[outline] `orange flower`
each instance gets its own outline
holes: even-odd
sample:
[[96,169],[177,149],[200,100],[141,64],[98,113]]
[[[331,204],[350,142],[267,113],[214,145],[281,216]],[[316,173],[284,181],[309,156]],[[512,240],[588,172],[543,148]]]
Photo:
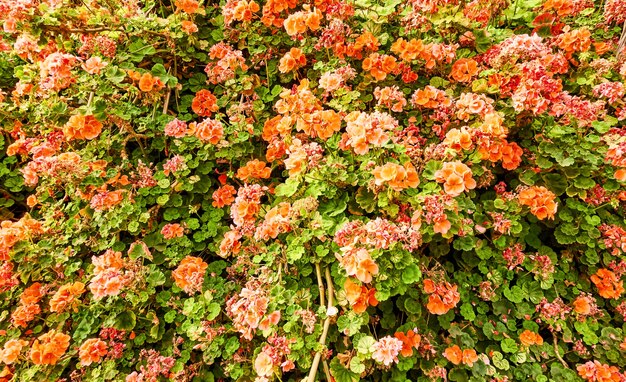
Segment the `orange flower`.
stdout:
[[144,92],[150,92],[153,90],[160,90],[164,85],[161,80],[157,77],[151,75],[150,73],[146,72],[141,77],[139,80],[139,89]]
[[591,311],[591,304],[590,304],[588,299],[583,297],[580,297],[573,301],[574,311],[577,313],[582,315],[586,315],[590,313]]
[[346,292],[346,298],[355,312],[357,313],[361,313],[365,312],[368,306],[377,306],[378,302],[374,295],[376,291],[374,288],[368,289],[367,287],[358,285],[359,284],[353,283],[348,277],[344,284],[344,288]]
[[614,176],[615,179],[620,182],[625,182],[626,180],[626,169],[619,169],[615,171]]
[[458,345],[453,345],[445,350],[443,356],[455,365],[458,365],[462,363],[472,368],[473,364],[478,360],[477,352],[473,349],[466,349],[462,350]]
[[457,161],[455,162],[448,162],[444,163],[443,168],[439,170],[435,173],[436,180],[441,183],[444,183],[444,189],[446,193],[454,197],[459,195],[465,191],[468,191],[476,187],[476,182],[472,177],[472,172],[470,168],[461,162]]
[[463,351],[462,362],[466,365],[470,367],[472,367],[475,362],[478,361],[478,356],[475,350],[473,349],[464,349]]
[[472,140],[472,136],[465,125],[460,129],[455,128],[448,131],[444,140],[443,143],[451,148],[456,151],[469,150],[473,144]]
[[92,115],[72,115],[63,128],[63,132],[67,140],[80,139],[86,139],[90,140],[96,138],[101,132],[103,125]]
[[172,272],[172,276],[177,286],[190,294],[201,291],[204,278],[204,274],[208,266],[201,258],[192,256],[186,256],[181,262],[177,268]]
[[543,343],[543,339],[539,334],[534,332],[527,329],[521,333],[519,337],[521,344],[527,347],[533,345],[542,345]]
[[53,312],[63,313],[67,309],[73,309],[76,313],[78,310],[78,306],[79,302],[77,299],[85,290],[85,285],[81,282],[76,282],[72,284],[66,284],[60,287],[59,289],[50,300],[50,311]]
[[181,10],[186,13],[189,14],[193,14],[197,12],[199,8],[199,2],[196,0],[176,0],[175,3],[177,10]]
[[377,53],[371,53],[363,62],[363,69],[370,72],[370,73],[377,81],[381,81],[385,79],[388,74],[396,70],[397,66],[397,61],[395,57],[388,55],[381,55]]
[[573,2],[570,0],[547,0],[543,5],[543,9],[547,11],[552,10],[556,11],[558,16],[561,17],[566,16],[574,12]]
[[406,334],[402,332],[396,332],[393,336],[403,342],[403,346],[401,352],[402,356],[407,357],[411,357],[413,354],[413,348],[418,349],[421,339],[421,335],[417,334],[413,330],[409,330]]
[[247,162],[245,166],[238,169],[236,176],[238,178],[245,182],[249,182],[251,178],[252,179],[266,179],[270,177],[272,171],[270,167],[267,167],[265,162],[254,159],[254,160]]
[[623,282],[619,279],[615,273],[607,269],[601,268],[595,274],[591,276],[591,280],[596,286],[600,295],[605,298],[609,298],[618,299],[624,292]]
[[35,319],[35,318],[41,311],[41,307],[37,304],[25,304],[23,305],[19,305],[14,311],[11,316],[11,319],[14,326],[27,328],[29,322]]
[[294,47],[281,58],[279,64],[279,71],[282,73],[286,73],[299,68],[306,65],[306,57],[303,53],[301,49]]
[[2,350],[0,350],[0,361],[8,365],[16,362],[18,358],[23,347],[29,343],[27,341],[16,339],[11,339],[6,342]]
[[523,151],[519,145],[514,142],[509,143],[501,145],[502,161],[502,168],[509,170],[514,170],[519,166],[521,162],[521,158]]
[[93,363],[99,363],[104,356],[108,354],[107,344],[103,341],[97,338],[87,339],[79,348],[79,358],[82,366],[87,366]]
[[375,184],[380,186],[386,183],[395,191],[401,191],[406,188],[416,188],[419,184],[419,177],[413,165],[408,161],[404,166],[393,163],[386,163],[385,165],[376,167],[373,171],[373,174],[375,178]]
[[203,121],[196,124],[195,122],[190,124],[190,133],[202,141],[207,142],[207,141],[212,144],[218,144],[223,137],[224,133],[223,125],[220,121],[213,119],[208,118]]
[[518,200],[521,205],[525,205],[530,207],[530,212],[541,220],[548,218],[553,219],[557,210],[557,204],[554,200],[557,196],[543,186],[534,186],[525,189],[520,192],[518,196]]
[[313,127],[317,136],[321,139],[326,140],[330,138],[334,133],[338,132],[341,128],[341,115],[333,110],[324,110],[320,111],[317,111],[312,115],[314,120]]
[[284,26],[286,31],[289,36],[294,36],[306,32],[307,27],[306,23],[307,15],[303,12],[297,12],[290,15],[284,22]]
[[478,73],[478,64],[474,59],[463,58],[456,61],[452,67],[451,74],[452,78],[459,82],[470,82],[474,76]]
[[203,89],[198,91],[192,101],[192,110],[198,115],[204,117],[210,117],[213,112],[218,112],[219,108],[217,104],[217,99],[209,90]]
[[197,26],[194,22],[187,20],[183,20],[181,23],[181,28],[185,33],[190,34],[197,32],[199,30]]
[[[358,256],[357,259],[356,272],[355,276],[362,282],[366,283],[370,283],[372,280],[372,276],[378,274],[379,269],[378,266],[370,256],[368,252],[366,256]],[[366,252],[361,251],[360,254],[362,254]]]
[[443,356],[455,365],[458,365],[462,363],[463,359],[463,353],[461,349],[458,345],[455,345],[450,347],[445,350]]
[[30,357],[34,364],[39,365],[52,365],[56,364],[60,357],[65,353],[69,346],[70,336],[63,333],[57,332],[52,330],[40,336],[32,345],[30,353]]
[[423,107],[435,109],[441,106],[448,107],[452,105],[452,101],[447,97],[445,92],[434,87],[428,84],[424,89],[420,89],[416,90],[412,97],[411,101],[414,106],[419,107]]
[[224,185],[216,190],[212,195],[213,202],[212,203],[213,207],[221,208],[225,206],[230,205],[235,201],[234,195],[236,195],[236,191],[234,187],[230,185]]
[[584,52],[590,49],[591,43],[591,34],[589,30],[585,28],[580,29],[562,33],[557,39],[557,44],[559,48],[563,49],[566,53],[566,57],[569,58],[575,52]]
[[43,296],[43,286],[40,282],[35,282],[23,291],[20,297],[20,302],[23,304],[35,304],[39,302]]
[[431,279],[425,279],[423,282],[425,293],[429,294],[429,297],[427,305],[427,309],[433,314],[442,315],[447,313],[448,311],[456,306],[460,300],[460,295],[457,290],[457,286],[444,281],[436,285]]
[[254,1],[249,2],[245,0],[239,0],[237,4],[233,10],[233,17],[235,20],[248,22],[252,20],[254,13],[258,12],[260,9],[259,5]]
[[161,230],[161,234],[163,235],[165,239],[171,239],[183,237],[184,233],[184,227],[177,223],[171,223],[163,226]]
[[314,9],[314,11],[311,11],[307,13],[305,23],[308,28],[312,31],[318,30],[320,27],[320,23],[323,15],[319,9]]

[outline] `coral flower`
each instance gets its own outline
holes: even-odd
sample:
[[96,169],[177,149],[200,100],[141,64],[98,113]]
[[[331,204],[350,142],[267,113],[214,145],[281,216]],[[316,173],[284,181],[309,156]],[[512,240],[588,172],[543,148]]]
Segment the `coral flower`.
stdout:
[[161,233],[164,237],[164,238],[169,240],[170,239],[183,237],[184,233],[184,229],[180,224],[176,223],[169,223],[171,224],[167,224],[162,228]]
[[303,12],[297,12],[290,15],[284,22],[284,26],[286,31],[289,36],[294,36],[306,32],[307,27],[306,24],[306,14]]
[[63,128],[63,132],[67,140],[80,139],[86,139],[90,140],[96,138],[101,133],[102,125],[93,115],[72,115]]
[[445,350],[443,354],[445,358],[455,365],[458,365],[462,363],[463,359],[463,353],[461,349],[458,345],[453,345]]
[[172,276],[177,286],[190,294],[201,291],[204,278],[204,274],[208,266],[201,258],[192,256],[186,256],[181,262],[177,268],[172,272]]
[[541,220],[548,218],[553,220],[557,210],[557,204],[554,200],[557,196],[543,186],[534,186],[522,190],[517,197],[521,205],[525,205],[530,207],[530,212]]
[[478,66],[476,60],[465,58],[463,58],[456,61],[452,67],[451,74],[452,78],[459,82],[470,82],[474,76],[478,73]]
[[103,341],[97,338],[87,339],[79,348],[79,358],[82,366],[87,366],[93,363],[99,363],[103,357],[107,355],[108,351],[106,342]]
[[306,65],[306,57],[303,53],[301,49],[297,48],[291,48],[289,52],[284,55],[280,60],[279,65],[279,71],[282,73],[286,73],[299,68]]
[[591,281],[595,284],[598,289],[598,292],[603,298],[618,299],[624,292],[623,282],[619,279],[615,273],[607,269],[601,268],[595,274],[590,277]]
[[519,337],[521,344],[527,347],[533,345],[542,345],[543,343],[543,339],[539,334],[529,330],[526,330],[521,333]]
[[193,133],[196,137],[202,141],[211,143],[215,145],[220,142],[224,135],[223,125],[220,121],[213,119],[207,119],[197,124],[191,123]]
[[100,57],[96,56],[92,56],[84,62],[81,66],[87,73],[92,74],[100,74],[101,70],[108,65],[108,63],[102,60]]
[[255,159],[246,163],[246,165],[238,169],[236,176],[239,180],[240,179],[245,182],[249,182],[251,178],[252,179],[268,179],[271,174],[271,168],[266,166],[265,162]]
[[218,111],[219,107],[217,104],[217,98],[209,90],[203,89],[198,91],[192,101],[192,110],[198,115],[202,117],[210,117],[213,113]]
[[401,355],[405,357],[411,357],[413,354],[413,350],[418,348],[422,337],[418,334],[416,334],[414,330],[409,330],[406,334],[402,332],[395,332],[394,337],[402,341],[403,345],[401,352]]
[[230,185],[224,185],[216,190],[212,195],[213,203],[212,201],[212,206],[217,208],[221,208],[228,205],[231,205],[235,200],[234,196],[237,193],[234,187]]
[[34,364],[39,365],[52,365],[56,364],[61,356],[65,353],[69,346],[70,336],[63,333],[57,332],[52,330],[40,336],[32,345],[30,353],[30,357]]
[[466,165],[458,161],[456,162],[448,162],[444,163],[443,168],[439,170],[435,173],[436,180],[441,183],[444,183],[444,189],[447,194],[454,197],[459,195],[465,191],[468,191],[476,187],[476,182],[472,177],[472,170]]
[[22,348],[28,344],[28,342],[23,340],[16,339],[12,339],[7,341],[4,345],[3,349],[0,350],[0,361],[8,365],[12,364],[16,362],[21,352]]
[[183,20],[181,23],[181,28],[185,33],[190,35],[196,32],[198,32],[198,27],[194,22],[187,20]]
[[77,297],[81,295],[85,290],[85,285],[81,282],[74,282],[76,283],[63,285],[59,289],[50,300],[50,312],[56,312],[61,313],[68,309],[73,309],[76,313],[78,302]]
[[351,281],[350,278],[347,278],[344,284],[344,288],[346,292],[346,298],[355,312],[358,313],[364,313],[369,306],[377,306],[378,302],[375,296],[376,290],[373,288],[369,289],[365,286],[361,286]]
[[375,184],[379,186],[387,183],[394,191],[401,191],[406,188],[416,188],[419,184],[419,178],[414,166],[408,161],[404,166],[393,163],[386,163],[385,165],[376,167],[373,171],[373,174],[375,178]]
[[239,0],[237,4],[233,10],[233,17],[235,20],[247,22],[252,20],[254,14],[258,12],[260,9],[259,5],[255,1]]
[[463,352],[462,360],[464,364],[470,367],[472,367],[475,362],[478,361],[478,356],[475,350],[473,349],[464,349]]

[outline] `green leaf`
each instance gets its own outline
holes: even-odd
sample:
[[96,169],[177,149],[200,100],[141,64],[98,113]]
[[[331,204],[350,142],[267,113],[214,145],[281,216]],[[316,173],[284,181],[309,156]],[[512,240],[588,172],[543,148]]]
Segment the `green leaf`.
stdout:
[[504,352],[509,353],[514,353],[518,351],[518,347],[516,341],[510,338],[508,338],[501,341],[501,347]]
[[278,185],[275,190],[276,192],[275,196],[279,197],[281,196],[288,197],[289,197],[293,195],[297,192],[299,184],[300,183],[292,179],[288,179],[285,183]]
[[359,374],[355,373],[341,365],[339,359],[335,357],[330,363],[330,371],[336,382],[355,382],[360,381]]
[[421,278],[421,272],[418,266],[414,263],[412,263],[405,268],[402,273],[402,280],[404,284],[413,284],[420,280]]
[[463,303],[460,309],[461,314],[465,319],[469,321],[473,321],[476,317],[473,308],[471,304],[466,302],[467,303]]
[[129,310],[125,310],[117,315],[115,323],[115,328],[119,330],[123,330],[130,331],[135,327],[136,323],[136,314]]

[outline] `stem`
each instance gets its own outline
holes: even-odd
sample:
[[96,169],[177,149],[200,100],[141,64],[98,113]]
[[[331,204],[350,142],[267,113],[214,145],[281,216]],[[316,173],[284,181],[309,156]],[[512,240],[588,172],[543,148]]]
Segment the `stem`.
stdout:
[[166,95],[165,100],[163,107],[162,114],[166,114],[168,110],[169,103],[171,95],[171,89],[168,85],[168,90]]
[[94,92],[92,92],[94,91],[90,92],[87,104],[87,105],[88,110],[91,106],[92,100],[93,100]]
[[[314,382],[317,372],[321,358],[322,352],[318,351],[315,355],[308,377],[307,382]],[[331,276],[330,272],[328,268],[326,268],[325,273],[328,290],[328,311],[333,305],[333,285]],[[331,316],[327,316],[323,325],[323,331],[319,341],[319,342],[323,349],[325,346],[326,338],[330,325]]]
[[569,369],[569,365],[567,363],[561,356],[559,352],[558,345],[558,341],[556,336],[553,331],[552,333],[553,339],[553,344],[556,357],[561,363],[565,368]]
[[325,305],[324,288],[323,282],[322,281],[321,268],[319,263],[316,263],[315,266],[317,278],[318,287],[320,295],[320,305],[323,306]]

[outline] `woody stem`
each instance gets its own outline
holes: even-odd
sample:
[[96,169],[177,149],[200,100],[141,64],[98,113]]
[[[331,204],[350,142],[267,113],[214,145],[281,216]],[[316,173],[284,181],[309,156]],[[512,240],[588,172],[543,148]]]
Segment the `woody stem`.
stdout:
[[[322,334],[320,338],[319,343],[323,349],[325,346],[326,339],[330,325],[331,316],[328,315],[328,312],[333,305],[333,287],[332,280],[330,272],[328,268],[325,268],[325,273],[328,291],[328,295],[327,316],[323,324],[323,329]],[[322,350],[319,350],[315,355],[308,377],[307,382],[314,382],[322,355]],[[327,379],[330,380],[329,377],[329,371],[327,374]],[[326,373],[326,367],[325,370]]]

